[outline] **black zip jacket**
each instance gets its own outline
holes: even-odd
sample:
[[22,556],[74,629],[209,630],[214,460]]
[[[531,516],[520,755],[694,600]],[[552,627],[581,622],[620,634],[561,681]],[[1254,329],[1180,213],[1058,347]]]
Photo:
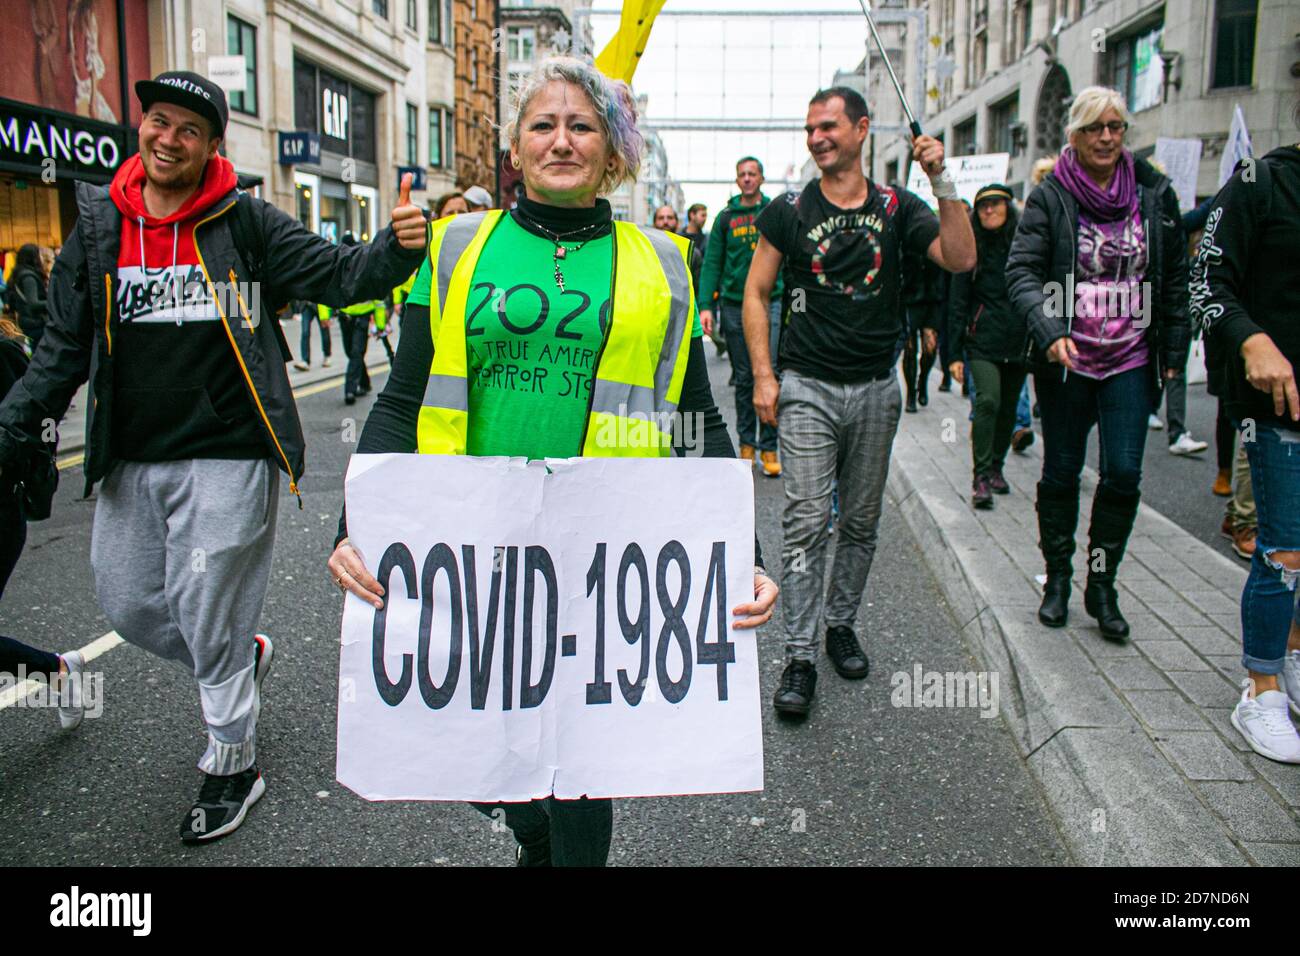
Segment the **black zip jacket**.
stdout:
[[[1029,196],[1006,262],[1007,289],[1013,311],[1026,322],[1032,338],[1029,360],[1040,371],[1048,364],[1045,351],[1055,340],[1069,335],[1071,318],[1047,314],[1048,282],[1056,283],[1061,290],[1073,287],[1077,259],[1078,203],[1052,172]],[[1154,360],[1148,366],[1157,390],[1164,388],[1163,370],[1171,368],[1184,372],[1190,344],[1186,247],[1177,200],[1169,180],[1140,158],[1134,162],[1140,213],[1148,246],[1148,267],[1145,281],[1151,284],[1152,321],[1144,333]]]
[[1226,410],[1235,421],[1252,419],[1258,423],[1300,432],[1300,423],[1275,413],[1272,396],[1255,388],[1247,381],[1240,346],[1253,335],[1265,332],[1300,376],[1300,272],[1295,261],[1300,242],[1300,145],[1276,148],[1260,160],[1250,179],[1246,167],[1241,167],[1221,189],[1210,210],[1192,278],[1193,315],[1207,330],[1207,365],[1218,372]]
[[[306,229],[300,222],[262,200],[246,196],[255,240],[260,238],[261,260],[249,249],[237,249],[232,225],[238,193],[233,190],[211,208],[195,226],[194,238],[208,282],[238,289],[240,283],[261,282],[261,316],[247,316],[246,298],[217,291],[227,338],[236,356],[270,456],[289,477],[294,494],[304,470],[304,439],[285,365],[291,357],[274,313],[280,304],[298,297],[338,307],[365,299],[381,298],[410,275],[427,251],[400,247],[390,226],[382,229],[368,246],[338,246]],[[27,372],[0,405],[0,471],[20,460],[22,448],[38,442],[45,419],[61,420],[80,385],[89,379],[92,396],[86,422],[85,494],[115,465],[110,452],[114,350],[118,320],[115,292],[122,217],[106,188],[76,183],[79,220],[51,271],[46,330]]]
[[1009,238],[989,237],[978,243],[978,266],[971,272],[952,275],[948,319],[949,349],[953,361],[961,360],[964,351],[969,359],[979,359],[997,363],[1024,363],[1029,333],[1025,320],[1013,310],[1007,294],[1006,263],[1009,252]]

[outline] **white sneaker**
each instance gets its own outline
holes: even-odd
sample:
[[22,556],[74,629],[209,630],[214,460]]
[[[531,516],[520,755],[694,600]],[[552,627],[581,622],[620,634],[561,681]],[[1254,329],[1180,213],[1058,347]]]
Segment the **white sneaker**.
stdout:
[[1149,414],[1148,425],[1149,429],[1158,431],[1164,429],[1164,423],[1156,414]]
[[85,677],[85,660],[79,651],[70,651],[59,655],[67,668],[67,674],[61,676],[58,715],[61,728],[66,731],[75,730],[84,719],[84,707],[83,684]]
[[322,360],[321,367],[326,368],[331,367],[331,359],[328,357],[326,357]]
[[1252,681],[1246,680],[1242,698],[1231,714],[1231,722],[1254,751],[1269,759],[1285,763],[1300,764],[1300,738],[1287,715],[1288,703],[1287,695],[1280,691],[1266,691],[1253,698],[1250,695]]
[[293,363],[294,368],[300,370],[305,371],[309,369],[309,364],[301,360],[295,360]]
[[1291,712],[1300,717],[1300,651],[1289,651],[1284,659],[1283,669],[1279,676],[1280,682],[1287,695]]
[[269,636],[262,634],[256,634],[254,639],[255,643],[255,692],[253,713],[255,722],[260,715],[262,686],[273,664],[274,652],[273,644]]
[[1189,432],[1183,432],[1169,447],[1169,453],[1175,455],[1189,455],[1203,452],[1209,447],[1207,442],[1193,439]]

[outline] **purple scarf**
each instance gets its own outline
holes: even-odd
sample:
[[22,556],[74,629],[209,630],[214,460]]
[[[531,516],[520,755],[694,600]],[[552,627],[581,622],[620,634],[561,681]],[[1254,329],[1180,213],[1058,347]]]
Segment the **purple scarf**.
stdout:
[[1126,149],[1121,151],[1121,156],[1109,185],[1105,190],[1098,187],[1082,168],[1073,147],[1067,147],[1063,150],[1053,172],[1092,220],[1099,222],[1113,222],[1131,217],[1137,212],[1138,204],[1133,155]]

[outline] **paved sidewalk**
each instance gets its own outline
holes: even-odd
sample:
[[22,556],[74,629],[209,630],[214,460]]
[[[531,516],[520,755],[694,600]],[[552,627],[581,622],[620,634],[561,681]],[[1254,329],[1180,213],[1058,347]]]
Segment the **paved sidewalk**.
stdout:
[[[347,364],[336,320],[329,324],[332,347],[330,367],[321,367],[320,334],[313,329],[311,369],[304,371],[296,369],[292,364],[286,365],[291,385],[294,391],[324,381],[337,380],[341,386]],[[85,443],[85,414],[89,406],[88,385],[83,385],[78,391],[71,407],[59,425],[60,439],[58,453],[60,459],[81,453]],[[381,343],[372,338],[366,352],[367,368],[372,371],[387,364],[388,359]],[[298,320],[284,320],[281,325],[296,360],[301,356],[299,351],[301,328]],[[395,351],[400,337],[395,327],[389,339]]]
[[1089,471],[1084,478],[1070,625],[1060,630],[1044,628],[1036,619],[1042,573],[1033,496],[1041,468],[1041,435],[1027,456],[1011,455],[1004,472],[1014,492],[997,498],[993,512],[975,512],[969,505],[971,473],[968,402],[959,396],[933,392],[930,406],[903,418],[894,448],[889,485],[963,628],[963,636],[986,668],[999,673],[1001,711],[1056,814],[1076,859],[1093,865],[1295,865],[1300,863],[1300,767],[1272,762],[1252,753],[1228,719],[1241,691],[1239,600],[1246,571],[1143,504],[1118,579],[1122,607],[1133,628],[1129,644],[1105,642],[1082,606],[1089,512],[1097,475]]

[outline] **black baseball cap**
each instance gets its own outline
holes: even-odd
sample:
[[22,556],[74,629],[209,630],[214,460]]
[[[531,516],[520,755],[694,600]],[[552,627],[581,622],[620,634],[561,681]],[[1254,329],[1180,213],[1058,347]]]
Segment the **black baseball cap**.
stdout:
[[160,74],[152,80],[142,80],[135,83],[135,90],[143,111],[147,112],[154,103],[165,102],[183,107],[203,116],[211,122],[215,137],[224,137],[228,119],[228,106],[224,90],[209,79],[193,72],[185,71],[171,71]]
[[994,183],[983,186],[977,193],[974,202],[977,206],[982,200],[999,199],[1003,199],[1009,202],[1013,200],[1013,194],[1008,186],[1000,183]]

